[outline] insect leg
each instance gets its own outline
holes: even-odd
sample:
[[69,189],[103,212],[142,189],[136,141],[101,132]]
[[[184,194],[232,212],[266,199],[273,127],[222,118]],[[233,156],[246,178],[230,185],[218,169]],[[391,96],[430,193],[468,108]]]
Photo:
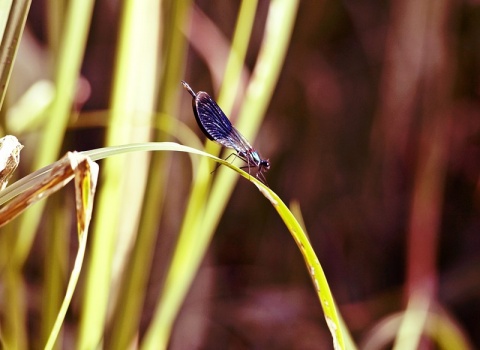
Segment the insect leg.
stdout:
[[[238,155],[234,153],[232,153],[224,159],[226,161],[233,156],[235,157],[233,158],[238,157]],[[217,163],[214,169],[210,174],[212,174],[222,165],[221,163]],[[230,162],[233,163],[233,162],[234,161]]]

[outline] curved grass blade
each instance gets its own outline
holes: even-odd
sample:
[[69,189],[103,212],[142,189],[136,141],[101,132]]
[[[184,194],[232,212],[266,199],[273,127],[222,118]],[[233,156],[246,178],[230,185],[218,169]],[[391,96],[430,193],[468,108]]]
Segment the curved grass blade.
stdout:
[[[94,161],[106,158],[107,157],[131,152],[146,151],[173,151],[184,152],[192,154],[202,155],[217,160],[217,157],[190,147],[181,145],[173,142],[152,142],[148,143],[140,143],[108,147],[96,149],[79,153],[87,155]],[[14,197],[18,196],[49,176],[56,163],[52,163],[20,179],[0,192],[0,205],[2,205],[13,199]]]
[[73,153],[69,152],[66,157],[69,162],[74,175],[75,181],[76,212],[77,216],[77,229],[79,241],[79,247],[64,299],[46,345],[44,349],[52,349],[58,336],[73,295],[83,264],[85,254],[88,235],[88,230],[91,219],[93,208],[93,202],[98,176],[99,168],[98,164],[90,160],[87,156],[77,153]]
[[[285,204],[273,191],[257,179],[229,162],[204,152],[172,142],[151,142],[102,148],[80,153],[88,159],[96,160],[129,152],[148,151],[169,151],[186,152],[211,158],[223,165],[234,170],[242,176],[255,184],[260,191],[273,205],[285,223],[301,252],[323,309],[327,323],[333,338],[335,349],[346,349],[340,320],[325,275],[307,236],[298,222]],[[28,181],[23,181],[22,185],[16,188],[20,191],[23,187],[32,188],[31,182],[37,182],[41,179],[46,183],[45,177],[50,178],[48,186],[43,186],[44,191],[54,191],[61,187],[74,176],[73,172],[66,177],[62,176],[52,183],[51,176],[57,174],[58,166],[42,169],[34,176],[28,177]],[[77,197],[77,205],[85,206],[90,197],[83,185],[81,198]],[[79,232],[80,238],[85,237],[88,224],[84,225],[85,218],[79,217]],[[8,215],[18,215],[21,211],[15,210]],[[35,196],[36,201],[45,196]],[[89,218],[91,214],[91,207],[89,214],[85,216]],[[79,278],[72,275],[71,279]],[[79,250],[79,257],[83,254]],[[0,209],[0,213],[6,208]]]
[[57,191],[63,187],[75,176],[75,164],[80,162],[79,160],[75,161],[75,157],[82,159],[88,158],[80,154],[68,152],[65,157],[52,164],[51,171],[40,179],[36,178],[27,183],[29,187],[23,191],[11,202],[0,209],[0,226],[3,226],[12,220],[32,205],[42,199]]
[[53,164],[49,173],[40,180],[36,179],[29,181],[33,184],[13,200],[0,209],[0,226],[4,225],[12,220],[33,204],[40,200],[45,198],[64,187],[70,181],[75,178],[76,209],[77,219],[77,227],[79,238],[79,247],[73,270],[71,274],[64,299],[54,325],[47,342],[46,349],[53,348],[71,300],[82,268],[86,247],[88,229],[92,215],[93,201],[98,175],[99,168],[97,164],[90,160],[89,157],[77,152],[68,152],[66,156]]
[[249,180],[255,184],[263,195],[270,201],[279,214],[289,230],[299,249],[304,259],[315,289],[323,309],[326,322],[332,336],[335,349],[346,349],[340,318],[324,272],[307,236],[299,223],[288,208],[278,196],[273,191],[258,180],[252,177]]

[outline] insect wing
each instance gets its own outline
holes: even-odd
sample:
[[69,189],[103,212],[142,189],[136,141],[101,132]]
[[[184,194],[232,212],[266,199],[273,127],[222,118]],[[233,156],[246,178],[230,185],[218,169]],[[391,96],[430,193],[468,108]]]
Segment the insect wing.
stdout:
[[234,145],[233,147],[237,152],[246,156],[253,151],[254,151],[252,147],[244,136],[234,127],[232,127],[232,131],[230,135],[230,142]]
[[234,129],[231,123],[217,104],[206,92],[198,92],[195,99],[194,113],[200,127],[209,139],[216,141],[226,147],[236,149],[236,148],[232,141],[231,137]]

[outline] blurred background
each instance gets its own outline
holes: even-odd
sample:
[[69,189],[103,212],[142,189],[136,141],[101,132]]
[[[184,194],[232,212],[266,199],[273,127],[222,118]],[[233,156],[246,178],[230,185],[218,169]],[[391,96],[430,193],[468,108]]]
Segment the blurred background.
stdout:
[[[394,336],[374,347],[382,322],[405,309],[413,294],[425,296],[431,309],[444,317],[472,348],[480,347],[480,274],[480,58],[480,1],[349,1],[325,0],[300,2],[286,56],[263,119],[251,143],[272,166],[266,175],[269,187],[287,203],[298,203],[308,233],[347,326],[360,348],[390,348]],[[231,195],[172,330],[169,348],[234,349],[308,349],[331,348],[331,338],[302,256],[280,217],[253,185],[241,177]],[[79,79],[71,107],[72,113],[58,157],[68,150],[87,150],[104,146],[114,80],[123,2],[100,0],[95,3]],[[221,86],[241,1],[198,0],[186,7],[188,15],[178,29],[185,42],[176,87],[168,90],[173,100],[172,117],[182,122],[204,141],[192,112],[190,95],[183,90],[179,79],[186,80],[195,91],[206,91],[217,100]],[[148,278],[137,335],[141,342],[151,322],[185,212],[193,175],[187,156],[177,153],[169,155],[162,168],[169,175],[166,184],[151,266],[142,272]],[[12,107],[38,79],[55,79],[55,50],[49,27],[53,8],[63,9],[45,1],[33,1],[5,103]],[[48,232],[45,214],[23,270],[28,302],[26,331],[31,340],[39,337],[41,318],[34,298],[44,286],[45,272],[38,267],[51,255],[43,242]],[[262,47],[271,1],[259,0],[235,104],[228,114],[234,125],[251,77]],[[31,172],[42,121],[16,135],[25,146],[19,177]],[[75,342],[86,278],[83,274],[65,323],[64,347]],[[174,1],[161,2],[159,39],[161,58],[167,48]],[[165,91],[166,61],[157,58],[157,82],[152,93],[156,98]],[[58,195],[57,201],[67,201],[73,218],[73,191],[67,190]],[[114,331],[113,311],[107,313],[105,344]],[[162,141],[173,139],[146,126],[151,140]],[[75,251],[75,225],[71,223],[70,250]],[[144,128],[139,107],[133,128]],[[423,339],[420,348],[436,348],[435,343]],[[130,193],[118,193],[122,202],[129,203]],[[143,57],[153,53],[141,48],[134,49]]]

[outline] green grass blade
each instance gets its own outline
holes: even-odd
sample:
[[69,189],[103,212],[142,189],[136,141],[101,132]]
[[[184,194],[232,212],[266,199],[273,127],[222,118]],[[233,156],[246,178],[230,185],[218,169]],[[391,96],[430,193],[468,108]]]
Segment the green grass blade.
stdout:
[[[232,190],[236,179],[220,169],[217,175],[213,189],[205,206],[205,196],[209,185],[208,178],[199,177],[193,190],[177,246],[167,278],[160,302],[150,328],[147,332],[143,346],[145,349],[166,348],[172,325],[202,258],[205,252]],[[277,0],[271,2],[265,33],[265,37],[245,102],[240,113],[240,117],[237,124],[248,139],[258,130],[279,75],[291,35],[298,5],[298,0]],[[207,151],[218,148],[210,143],[207,147]],[[199,171],[205,172],[201,162]],[[191,237],[192,233],[196,233],[195,237]]]
[[[165,199],[169,183],[169,171],[164,170],[170,168],[171,158],[169,153],[152,153],[145,195],[142,211],[139,216],[138,232],[130,257],[129,264],[123,277],[123,282],[112,321],[111,331],[107,340],[107,347],[114,349],[123,349],[129,346],[138,330],[149,275],[144,272],[150,270]],[[167,127],[170,132],[166,133],[160,129],[156,130],[153,138],[158,141],[168,139],[170,134],[174,134],[183,129],[178,121],[170,116],[178,115],[178,96],[183,92],[179,83],[183,75],[184,65],[186,57],[186,40],[181,30],[187,21],[191,0],[182,0],[180,1],[163,1],[162,6],[162,28],[164,35],[162,39],[162,55],[160,59],[162,69],[155,124]],[[136,298],[130,296],[135,292]]]
[[332,295],[324,272],[307,236],[299,223],[288,208],[278,196],[270,189],[262,184],[257,179],[252,179],[262,193],[271,203],[277,211],[289,230],[305,260],[306,265],[324,312],[326,322],[332,336],[335,349],[345,349],[345,345],[344,338],[334,299]]
[[[298,0],[276,0],[271,2],[265,32],[266,32],[262,47],[247,92],[238,120],[238,129],[250,140],[254,138],[267,108],[280,73],[282,64],[286,54],[294,23],[298,6]],[[205,214],[205,218],[202,223],[202,228],[207,231],[213,231],[217,225],[222,212],[217,208],[224,208],[235,183],[235,178],[220,169],[210,195]]]
[[256,0],[242,1],[240,7],[230,53],[228,59],[222,84],[222,88],[218,97],[218,104],[222,106],[222,110],[228,115],[231,113],[237,94],[241,79],[241,75],[251,35],[253,29],[258,1]]
[[[107,316],[107,307],[117,299],[120,288],[114,287],[120,284],[137,231],[137,219],[141,212],[149,160],[146,154],[131,156],[110,158],[105,161],[102,171],[103,182],[98,194],[96,209],[96,216],[101,219],[95,221],[92,242],[92,250],[85,291],[78,343],[80,348],[91,348],[97,346],[102,339]],[[147,142],[150,137],[151,118],[154,114],[156,101],[157,73],[158,65],[157,61],[160,5],[158,1],[141,2],[133,0],[123,1],[119,39],[115,64],[111,101],[111,107],[106,139],[106,144],[110,146],[130,142]],[[129,193],[128,206],[124,199],[124,193]]]
[[[59,57],[56,66],[55,86],[57,92],[51,107],[49,117],[42,133],[42,138],[32,165],[33,169],[52,163],[58,158],[68,122],[73,99],[77,84],[81,64],[88,34],[93,5],[93,0],[71,0],[66,17]],[[39,223],[45,202],[41,202],[31,209],[28,214],[23,216],[19,225],[18,242],[14,257],[21,266],[30,250],[34,235]]]
[[[213,229],[209,231],[199,229],[202,225],[204,205],[210,189],[212,177],[207,175],[210,171],[209,163],[203,158],[199,163],[199,168],[195,176],[194,185],[191,192],[179,237],[170,268],[167,274],[163,292],[158,305],[156,315],[152,325],[146,336],[145,347],[165,347],[169,339],[172,325],[187,291],[195,275],[201,260],[213,234]],[[244,58],[247,50],[256,10],[256,1],[243,1],[241,6],[225,76],[224,91],[230,84],[232,89],[229,95],[221,95],[221,103],[224,110],[228,115],[234,101],[239,78],[243,67]],[[207,142],[206,148],[207,152],[218,154],[221,149],[215,143]],[[223,212],[223,207],[217,209]],[[230,193],[226,193],[227,198]]]
[[[95,193],[99,169],[98,164],[92,162],[87,158],[84,162],[80,164],[74,169],[75,175],[75,190],[77,209],[77,222],[79,245],[77,254],[67,287],[66,293],[52,330],[46,344],[45,349],[53,349],[75,290],[76,285],[81,272],[87,244],[88,230],[92,214],[93,206],[93,201]],[[75,157],[73,160],[76,161]]]

